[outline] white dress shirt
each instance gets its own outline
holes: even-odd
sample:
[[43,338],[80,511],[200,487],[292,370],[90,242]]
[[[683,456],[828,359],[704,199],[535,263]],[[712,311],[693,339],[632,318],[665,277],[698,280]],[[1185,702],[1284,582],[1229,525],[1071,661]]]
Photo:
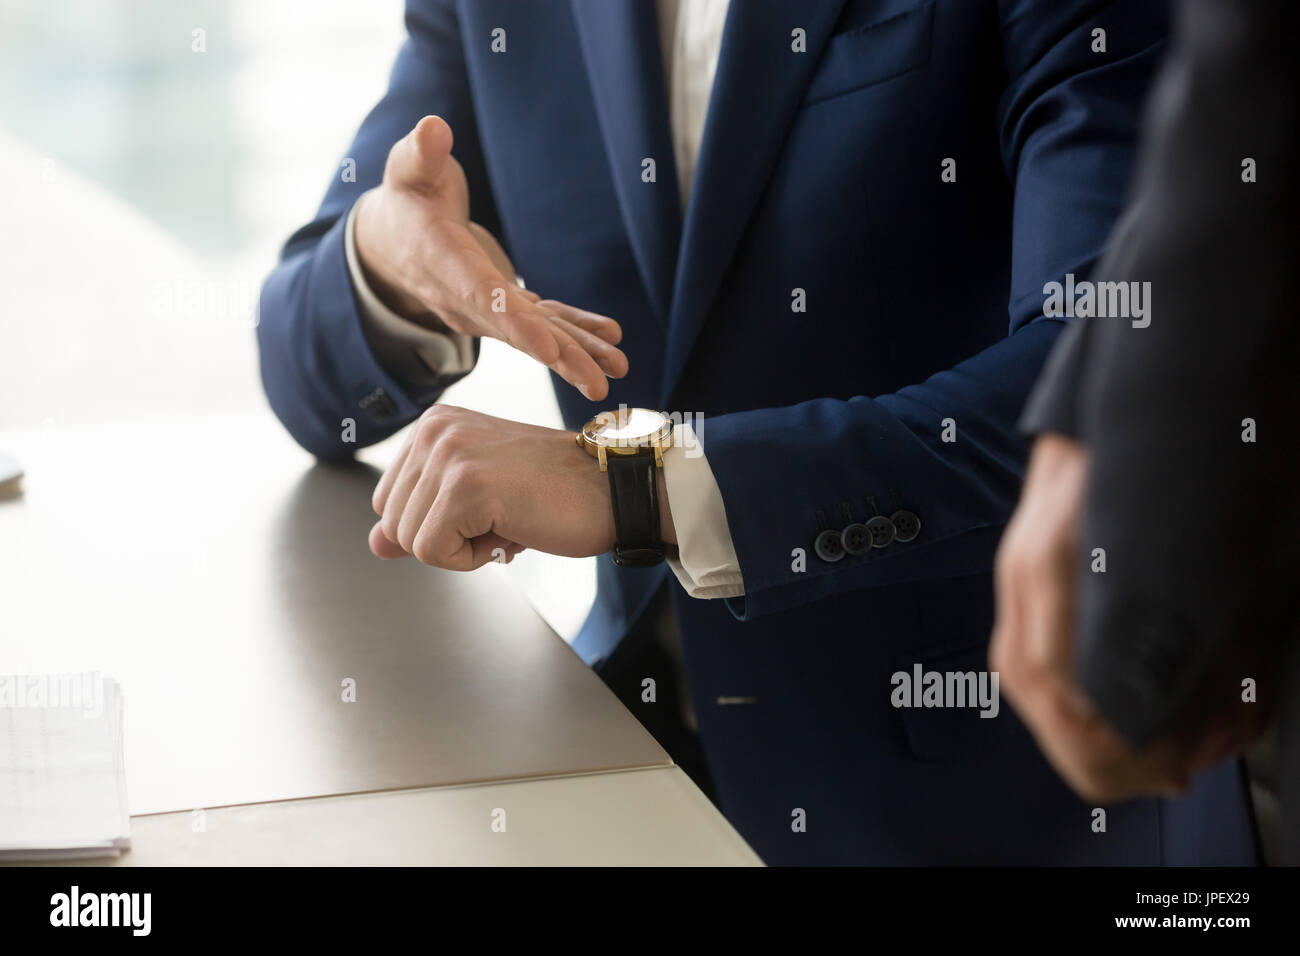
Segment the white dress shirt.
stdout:
[[[689,595],[699,598],[735,597],[744,594],[743,581],[720,490],[702,449],[704,443],[685,422],[677,428],[679,438],[664,456],[664,478],[678,544],[668,563]],[[729,0],[656,0],[660,38],[666,77],[675,162],[683,209],[688,204],[716,70]],[[475,362],[471,336],[431,331],[391,311],[367,284],[354,244],[355,205],[344,230],[347,267],[370,339],[380,352],[413,351],[433,375],[467,372]]]

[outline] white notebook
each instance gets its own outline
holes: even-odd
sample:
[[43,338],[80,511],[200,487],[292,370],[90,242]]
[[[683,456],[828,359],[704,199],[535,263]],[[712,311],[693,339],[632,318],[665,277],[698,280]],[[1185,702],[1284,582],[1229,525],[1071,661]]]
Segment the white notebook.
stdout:
[[92,674],[55,674],[51,675],[0,675],[0,860],[50,860],[117,855],[129,845],[129,824],[122,744],[122,702],[118,682]]

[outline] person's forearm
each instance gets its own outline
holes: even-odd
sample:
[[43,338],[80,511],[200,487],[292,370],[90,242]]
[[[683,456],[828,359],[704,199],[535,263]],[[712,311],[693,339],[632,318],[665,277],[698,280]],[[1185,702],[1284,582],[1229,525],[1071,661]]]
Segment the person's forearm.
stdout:
[[[1028,446],[1014,424],[1033,381],[1063,324],[1040,320],[967,361],[920,384],[878,398],[820,399],[785,408],[734,413],[709,420],[708,458],[732,520],[730,530],[745,583],[745,599],[731,608],[743,618],[779,611],[844,592],[902,581],[979,573],[990,569],[996,541],[1016,501]],[[828,541],[852,524],[864,524],[874,516],[885,518],[896,531],[877,545],[849,550]]]
[[420,407],[380,361],[366,337],[346,265],[344,220],[340,218],[312,243],[299,245],[272,271],[261,292],[257,332],[262,380],[271,407],[297,442],[323,460],[352,457],[355,450],[383,439],[419,414]]

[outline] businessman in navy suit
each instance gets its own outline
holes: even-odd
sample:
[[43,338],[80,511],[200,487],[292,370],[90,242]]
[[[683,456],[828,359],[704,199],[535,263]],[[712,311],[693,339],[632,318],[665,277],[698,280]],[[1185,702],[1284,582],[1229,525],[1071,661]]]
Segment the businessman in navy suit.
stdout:
[[[465,571],[524,547],[571,555],[606,554],[617,541],[609,485],[572,436],[596,412],[621,405],[673,410],[703,422],[694,448],[668,450],[655,478],[668,564],[629,570],[601,557],[597,603],[574,646],[596,668],[638,673],[647,631],[676,631],[690,706],[721,808],[768,863],[1253,863],[1253,843],[1241,780],[1230,763],[1199,776],[1187,797],[1089,807],[1056,778],[1010,710],[925,695],[901,682],[983,672],[992,617],[991,569],[997,539],[1014,505],[1026,453],[1014,423],[1064,320],[1044,314],[1045,284],[1089,272],[1125,199],[1142,100],[1165,45],[1168,9],[1160,0],[828,0],[804,4],[763,0],[471,2],[408,0],[408,34],[384,98],[366,119],[348,153],[357,175],[333,183],[315,220],[292,237],[263,291],[259,332],[264,383],[273,408],[299,443],[323,459],[349,456],[345,419],[365,445],[419,419],[376,491],[372,550]],[[482,334],[501,338],[552,368],[567,431],[541,429],[433,404],[444,387],[472,368]]]

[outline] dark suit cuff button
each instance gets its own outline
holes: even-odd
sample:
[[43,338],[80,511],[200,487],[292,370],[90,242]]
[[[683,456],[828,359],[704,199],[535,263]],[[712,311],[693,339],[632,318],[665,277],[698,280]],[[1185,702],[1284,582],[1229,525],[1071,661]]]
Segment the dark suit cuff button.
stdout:
[[377,387],[370,393],[359,400],[359,407],[369,415],[374,423],[381,425],[386,424],[394,419],[398,410],[393,400],[382,387]]
[[820,558],[827,562],[835,562],[844,559],[846,552],[839,532],[834,530],[825,530],[818,535],[815,541],[815,551]]
[[868,521],[866,525],[871,538],[871,546],[878,549],[886,547],[895,540],[897,530],[891,520],[882,516],[875,516]]
[[920,519],[916,514],[908,510],[900,510],[893,513],[889,519],[895,529],[897,542],[907,542],[916,538],[920,530]]
[[865,552],[871,545],[871,536],[867,526],[863,524],[854,522],[845,527],[840,533],[842,547],[847,554],[856,556]]

